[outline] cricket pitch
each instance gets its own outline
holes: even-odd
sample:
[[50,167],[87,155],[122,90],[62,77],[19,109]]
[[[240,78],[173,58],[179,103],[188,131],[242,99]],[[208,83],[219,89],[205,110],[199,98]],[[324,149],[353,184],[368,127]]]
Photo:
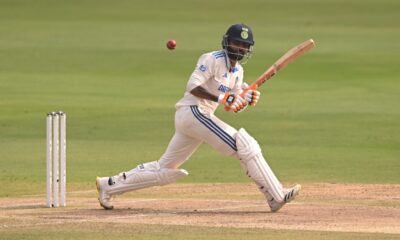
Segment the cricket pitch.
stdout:
[[400,234],[400,185],[362,184],[305,184],[299,195],[293,202],[286,205],[278,213],[271,213],[263,198],[252,183],[239,184],[178,184],[141,190],[117,197],[114,201],[115,210],[102,210],[97,201],[97,193],[93,185],[93,190],[68,192],[66,208],[45,208],[45,195],[26,196],[17,198],[0,198],[0,233],[27,227],[50,227],[70,223],[122,223],[127,226],[137,224],[178,225],[242,228],[282,229],[343,232],[380,233]]

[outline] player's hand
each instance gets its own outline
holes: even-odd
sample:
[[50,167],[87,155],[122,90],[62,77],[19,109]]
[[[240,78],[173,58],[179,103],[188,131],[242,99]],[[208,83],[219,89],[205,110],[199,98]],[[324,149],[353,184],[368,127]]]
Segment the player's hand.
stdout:
[[251,89],[248,88],[248,84],[247,83],[243,83],[242,87],[243,91],[243,98],[247,101],[249,105],[254,106],[256,105],[260,97],[261,93],[259,91]]
[[244,99],[250,104],[248,105],[254,106],[256,105],[260,97],[261,93],[259,91],[250,89],[251,90],[247,90],[244,95]]
[[221,94],[218,99],[218,102],[221,104],[225,106],[225,110],[229,111],[231,110],[235,112],[238,112],[244,110],[247,106],[248,105],[246,100],[239,95],[234,94],[230,93],[224,93],[226,94]]

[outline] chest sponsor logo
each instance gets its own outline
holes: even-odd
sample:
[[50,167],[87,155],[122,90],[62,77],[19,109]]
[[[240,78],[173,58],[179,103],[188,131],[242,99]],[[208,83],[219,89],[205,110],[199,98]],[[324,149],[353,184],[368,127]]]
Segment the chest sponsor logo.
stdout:
[[219,91],[224,93],[227,92],[231,90],[232,89],[228,87],[223,85],[220,85],[218,88]]
[[221,77],[226,78],[227,78],[227,73],[224,73],[226,74],[222,74],[224,75]]

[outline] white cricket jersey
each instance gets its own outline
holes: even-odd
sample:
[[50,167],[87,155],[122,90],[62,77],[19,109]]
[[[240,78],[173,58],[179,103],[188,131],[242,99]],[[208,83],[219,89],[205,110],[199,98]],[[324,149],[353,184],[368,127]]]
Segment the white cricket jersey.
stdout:
[[218,96],[223,93],[230,92],[238,94],[242,91],[241,87],[243,82],[243,67],[237,62],[235,67],[230,67],[229,60],[224,50],[216,51],[203,54],[198,61],[195,69],[191,75],[187,85],[184,97],[177,102],[176,107],[197,105],[202,112],[206,114],[213,114],[219,104],[216,102],[209,100],[200,98],[195,96],[190,93],[194,88],[200,85],[213,95]]

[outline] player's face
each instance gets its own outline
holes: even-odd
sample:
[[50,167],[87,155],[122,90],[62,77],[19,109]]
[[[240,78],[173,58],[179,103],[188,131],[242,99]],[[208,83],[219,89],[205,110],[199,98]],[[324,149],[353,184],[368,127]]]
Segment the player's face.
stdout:
[[227,47],[229,58],[234,61],[238,61],[242,60],[245,56],[248,56],[250,49],[251,45],[247,43],[239,41],[234,40],[230,40]]
[[233,40],[232,39],[229,43],[229,46],[235,50],[239,53],[243,55],[244,55],[249,51],[250,45],[250,44],[244,42]]

